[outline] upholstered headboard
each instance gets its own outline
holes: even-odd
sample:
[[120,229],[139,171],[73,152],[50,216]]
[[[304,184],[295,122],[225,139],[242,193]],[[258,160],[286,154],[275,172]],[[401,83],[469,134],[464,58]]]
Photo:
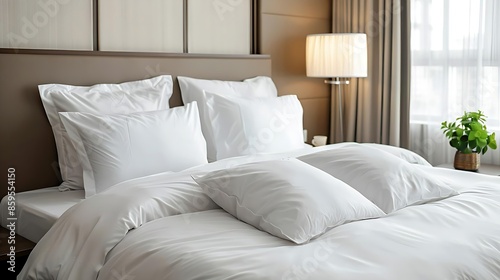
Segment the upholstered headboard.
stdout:
[[60,51],[40,50],[22,50],[0,49],[0,168],[4,175],[4,187],[0,188],[2,198],[7,192],[7,176],[8,168],[15,168],[16,182],[15,180],[16,192],[59,185],[60,179],[56,149],[51,128],[44,111],[37,88],[38,84],[57,83],[76,85],[91,85],[99,83],[117,83],[142,79],[163,74],[173,75],[174,81],[174,93],[170,101],[170,107],[182,105],[179,87],[175,76],[179,75],[206,79],[239,80],[260,75],[271,76],[271,58],[266,55],[250,55],[240,56],[226,55],[220,56],[204,55],[133,53]]

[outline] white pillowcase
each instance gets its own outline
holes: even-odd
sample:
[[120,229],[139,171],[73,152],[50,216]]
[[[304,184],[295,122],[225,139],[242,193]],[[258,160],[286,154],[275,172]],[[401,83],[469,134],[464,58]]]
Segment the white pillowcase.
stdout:
[[83,189],[82,169],[75,150],[60,120],[58,112],[82,112],[100,114],[128,113],[146,111],[169,109],[169,100],[172,94],[173,84],[171,75],[163,75],[154,78],[117,84],[98,84],[91,86],[78,86],[59,84],[51,84],[39,85],[39,90],[42,102],[53,131],[58,155],[59,164],[63,182],[59,188],[62,191],[70,189]]
[[215,150],[215,143],[223,139],[214,137],[210,124],[211,121],[206,112],[206,99],[204,91],[212,92],[220,95],[229,96],[249,98],[255,98],[278,97],[277,89],[274,83],[270,77],[262,76],[246,79],[242,82],[236,81],[229,81],[213,80],[199,79],[181,76],[177,76],[181,91],[182,99],[185,104],[195,101],[197,101],[199,108],[203,132],[207,142],[208,154],[208,161],[216,161]]
[[167,110],[143,112],[128,114],[104,115],[76,112],[70,112],[60,113],[62,121],[75,147],[83,169],[85,196],[89,197],[125,180],[167,171],[179,171],[191,167],[207,163],[206,154],[206,143],[202,135],[197,106],[195,102],[182,107],[178,107]]
[[213,201],[233,216],[259,229],[281,238],[300,244],[307,242],[311,239],[319,236],[332,227],[338,226],[348,222],[379,217],[385,215],[380,209],[348,185],[322,171],[295,159],[266,161],[246,164],[228,169],[211,172],[203,176],[193,178]]
[[207,99],[206,108],[208,115],[209,123],[215,139],[219,139],[214,144],[216,160],[237,156],[250,155],[262,153],[273,153],[284,152],[304,148],[303,137],[303,110],[300,102],[295,95],[290,95],[272,98],[247,99],[220,95],[206,92]]
[[421,156],[414,152],[410,150],[403,148],[389,145],[374,143],[362,143],[362,145],[364,145],[384,151],[392,154],[408,162],[413,164],[417,164],[427,166],[432,166],[428,161]]
[[415,166],[391,154],[381,150],[362,145],[353,144],[334,149],[324,151],[296,158],[315,167],[316,167],[341,180],[357,190],[386,213],[390,213],[410,205],[420,204],[445,198],[459,194],[441,180],[419,169]]

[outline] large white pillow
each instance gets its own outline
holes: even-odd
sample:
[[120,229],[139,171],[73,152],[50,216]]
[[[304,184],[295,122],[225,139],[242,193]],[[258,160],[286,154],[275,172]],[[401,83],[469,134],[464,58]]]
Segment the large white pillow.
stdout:
[[184,104],[195,101],[197,101],[199,108],[202,125],[202,130],[206,138],[208,151],[208,161],[216,161],[215,150],[215,143],[222,139],[214,137],[210,124],[210,120],[206,112],[206,98],[204,91],[212,92],[218,94],[226,96],[231,96],[249,98],[255,98],[278,97],[277,89],[274,83],[270,77],[262,76],[247,79],[243,81],[231,81],[211,80],[191,78],[191,77],[178,76],[179,85],[181,90],[181,94]]
[[77,154],[83,167],[84,184],[86,197],[89,197],[125,180],[167,171],[179,171],[191,167],[207,163],[206,154],[206,143],[202,135],[196,101],[183,107],[178,107],[166,110],[143,112],[129,114],[99,115],[87,113],[75,112],[60,113],[62,121],[76,149]]
[[428,161],[418,154],[410,150],[403,148],[389,145],[374,143],[362,143],[362,145],[364,145],[384,151],[392,154],[408,162],[413,164],[417,164],[427,166],[432,166]]
[[153,78],[116,84],[98,84],[91,86],[78,86],[59,84],[49,84],[39,85],[39,90],[42,102],[53,131],[57,150],[60,170],[63,182],[59,188],[62,191],[70,189],[83,189],[82,168],[69,138],[60,120],[58,112],[82,112],[98,114],[130,113],[144,111],[160,110],[169,108],[169,100],[172,94],[173,84],[171,75],[163,75]]
[[419,169],[415,166],[391,154],[381,150],[358,144],[354,144],[341,147],[337,149],[327,150],[299,157],[297,159],[316,167],[341,180],[357,190],[386,213],[390,213],[410,205],[420,204],[445,198],[459,194],[441,180]]
[[295,95],[290,95],[271,98],[264,98],[250,99],[226,96],[206,92],[207,98],[206,108],[208,115],[209,124],[216,140],[214,144],[216,160],[238,156],[265,153],[275,153],[296,150],[304,147],[303,138],[303,110],[300,102]]
[[276,160],[245,164],[228,169],[211,172],[203,176],[193,178],[213,201],[230,214],[243,221],[275,236],[301,244],[322,234],[329,229],[348,222],[379,217],[385,215],[379,208],[355,190],[341,181],[320,170],[295,159]]

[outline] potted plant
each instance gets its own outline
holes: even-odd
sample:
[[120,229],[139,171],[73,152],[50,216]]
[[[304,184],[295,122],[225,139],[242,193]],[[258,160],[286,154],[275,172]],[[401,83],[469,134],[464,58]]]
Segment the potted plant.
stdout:
[[456,169],[476,171],[479,169],[480,163],[480,154],[485,154],[490,149],[496,149],[497,147],[495,136],[495,133],[488,133],[486,125],[486,116],[479,110],[476,112],[466,112],[461,116],[457,118],[455,122],[450,122],[444,121],[441,126],[444,134],[449,140],[449,144],[457,150],[455,155],[454,166]]

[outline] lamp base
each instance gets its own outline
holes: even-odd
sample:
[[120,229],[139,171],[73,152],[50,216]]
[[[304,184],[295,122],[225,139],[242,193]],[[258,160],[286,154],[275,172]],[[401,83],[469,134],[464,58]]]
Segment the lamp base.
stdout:
[[346,80],[342,80],[338,77],[336,77],[335,80],[325,80],[325,83],[335,85],[339,86],[338,87],[337,98],[339,99],[337,100],[338,106],[338,120],[340,135],[340,142],[344,142],[343,127],[343,113],[342,92],[341,85],[345,84],[345,85],[349,84],[349,80],[345,79]]

